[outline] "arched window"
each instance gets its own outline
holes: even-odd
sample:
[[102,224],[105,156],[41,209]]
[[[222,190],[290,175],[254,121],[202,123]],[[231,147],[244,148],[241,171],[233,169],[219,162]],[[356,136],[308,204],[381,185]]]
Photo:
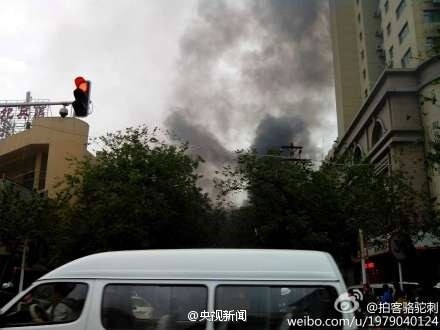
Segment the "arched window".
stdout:
[[374,146],[382,137],[384,133],[384,129],[383,126],[380,121],[376,121],[373,129],[372,136],[372,145]]
[[360,147],[361,146],[356,146],[354,150],[353,157],[353,162],[356,163],[360,163],[362,159],[362,151]]

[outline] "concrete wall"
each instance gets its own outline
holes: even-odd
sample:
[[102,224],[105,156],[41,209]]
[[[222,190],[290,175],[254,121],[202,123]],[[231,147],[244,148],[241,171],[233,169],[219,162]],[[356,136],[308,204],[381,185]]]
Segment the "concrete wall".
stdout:
[[[401,69],[388,70],[383,73],[374,87],[369,97],[363,104],[354,120],[333,150],[335,156],[342,155],[360,145],[366,160],[383,168],[387,165],[390,170],[401,170],[405,172],[413,187],[420,191],[426,191],[429,187],[432,197],[440,197],[440,173],[431,173],[425,163],[426,155],[433,137],[433,127],[440,127],[440,84],[436,82],[440,77],[440,59],[433,58],[414,69]],[[384,129],[382,137],[375,143],[371,142],[373,129],[377,122],[381,123]],[[429,100],[420,105],[421,95],[425,95]]]
[[351,0],[330,0],[330,15],[333,59],[335,82],[336,104],[337,111],[338,133],[339,137],[343,135],[357,112],[361,104],[360,85],[359,64],[357,42],[356,36],[353,32],[356,28],[354,14],[355,1]]
[[[366,99],[372,87],[384,69],[385,57],[382,57],[380,52],[377,51],[377,46],[382,44],[382,38],[377,36],[376,32],[380,31],[380,19],[375,14],[379,5],[379,0],[360,0],[355,7],[356,24],[357,30],[358,49],[360,77],[360,84],[362,101]],[[366,74],[365,79],[363,76],[364,69]],[[361,56],[363,51],[364,57]]]
[[[83,121],[75,118],[67,118],[50,117],[34,119],[31,129],[13,135],[0,141],[0,168],[2,158],[6,158],[8,154],[22,150],[26,153],[26,147],[34,145],[48,145],[46,174],[45,179],[44,186],[48,193],[49,197],[55,196],[57,189],[55,189],[56,184],[63,180],[65,175],[72,172],[71,163],[67,158],[82,158],[88,155],[87,146],[89,125]],[[36,167],[38,167],[38,161],[36,161]]]

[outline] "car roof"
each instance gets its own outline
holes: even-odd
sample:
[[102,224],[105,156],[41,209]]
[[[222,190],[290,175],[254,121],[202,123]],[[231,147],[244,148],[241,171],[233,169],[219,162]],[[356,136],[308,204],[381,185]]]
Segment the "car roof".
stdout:
[[314,281],[341,281],[341,276],[333,259],[328,253],[315,251],[295,250],[228,249],[179,249],[177,250],[141,250],[108,252],[95,254],[75,260],[60,267],[43,276],[40,280],[55,279],[91,279],[95,278],[112,279],[212,279],[241,280],[291,280]]

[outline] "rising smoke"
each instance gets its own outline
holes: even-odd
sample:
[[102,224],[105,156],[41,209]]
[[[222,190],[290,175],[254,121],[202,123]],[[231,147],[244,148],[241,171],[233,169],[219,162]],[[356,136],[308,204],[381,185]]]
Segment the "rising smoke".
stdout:
[[313,134],[327,127],[329,114],[333,112],[332,69],[327,2],[320,0],[253,0],[241,2],[222,0],[200,0],[198,6],[197,15],[188,27],[181,40],[181,55],[177,64],[178,78],[175,85],[175,95],[172,109],[166,122],[167,126],[184,140],[188,140],[196,153],[200,154],[213,166],[218,167],[231,159],[231,150],[252,147],[263,153],[269,148],[277,147],[293,142],[304,147],[304,155],[316,159],[321,151]]

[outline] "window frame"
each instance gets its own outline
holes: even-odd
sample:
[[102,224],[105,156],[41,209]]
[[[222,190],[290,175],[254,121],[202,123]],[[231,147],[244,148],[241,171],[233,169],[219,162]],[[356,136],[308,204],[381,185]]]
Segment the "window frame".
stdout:
[[[423,22],[426,23],[430,24],[430,23],[434,24],[436,23],[440,23],[440,10],[436,9],[425,9],[427,10],[423,10]],[[433,20],[434,17],[438,18],[436,19],[438,20]],[[431,19],[427,19],[428,16]],[[426,15],[429,14],[431,15]]]
[[[136,282],[111,282],[105,283],[102,288],[101,298],[99,302],[99,323],[103,329],[108,330],[105,326],[103,322],[103,305],[106,288],[110,286],[115,286],[138,287],[143,286],[148,287],[201,287],[205,289],[206,293],[206,298],[204,302],[205,306],[205,310],[208,310],[209,300],[210,294],[210,290],[209,286],[205,283],[180,283],[148,282],[140,282],[134,281]],[[206,319],[203,323],[198,321],[197,323],[206,325]]]
[[440,46],[440,36],[427,36],[425,42],[425,49],[429,51],[431,51],[436,48],[439,48]]
[[407,68],[412,56],[412,51],[411,47],[409,47],[402,57],[401,60],[402,69],[403,68]]
[[[380,119],[376,119],[374,122],[374,124],[371,133],[371,147],[373,147],[377,145],[382,139],[385,135],[386,131],[385,127],[383,123]],[[380,128],[380,132],[378,132],[378,128]]]
[[[214,288],[213,292],[214,296],[214,301],[213,309],[216,310],[221,309],[221,306],[219,306],[218,297],[218,289],[222,287],[243,288],[263,288],[267,289],[276,288],[300,288],[323,289],[327,289],[331,294],[335,294],[335,298],[337,298],[339,294],[337,288],[331,285],[319,284],[314,285],[312,284],[302,284],[294,283],[296,284],[284,283],[273,283],[269,284],[261,283],[218,283]],[[218,330],[218,328],[223,322],[214,322],[213,327],[214,330]],[[345,316],[340,312],[340,319]],[[247,318],[249,318],[249,311],[247,311]],[[332,302],[331,307],[334,308],[333,304]],[[339,328],[342,329],[342,326]]]
[[86,292],[83,305],[82,304],[81,311],[75,319],[67,321],[49,321],[45,323],[40,324],[36,323],[22,324],[1,324],[2,328],[8,328],[12,327],[16,328],[33,327],[43,327],[57,325],[63,325],[72,324],[79,321],[83,316],[86,309],[86,305],[90,299],[91,292],[93,289],[89,283],[85,281],[66,280],[54,281],[51,281],[44,282],[37,282],[27,290],[23,291],[18,297],[10,306],[6,305],[4,307],[8,306],[7,309],[2,308],[2,312],[4,310],[1,315],[4,317],[11,309],[21,302],[23,298],[27,295],[31,293],[41,286],[54,284],[61,283],[69,283],[79,285],[86,285]]
[[408,22],[405,22],[405,23],[399,32],[398,36],[399,42],[399,44],[401,44],[405,41],[407,36],[408,36],[410,31],[409,32],[409,27]]
[[397,21],[401,16],[407,5],[406,2],[406,0],[401,0],[397,7],[396,8],[395,12],[396,16]]

